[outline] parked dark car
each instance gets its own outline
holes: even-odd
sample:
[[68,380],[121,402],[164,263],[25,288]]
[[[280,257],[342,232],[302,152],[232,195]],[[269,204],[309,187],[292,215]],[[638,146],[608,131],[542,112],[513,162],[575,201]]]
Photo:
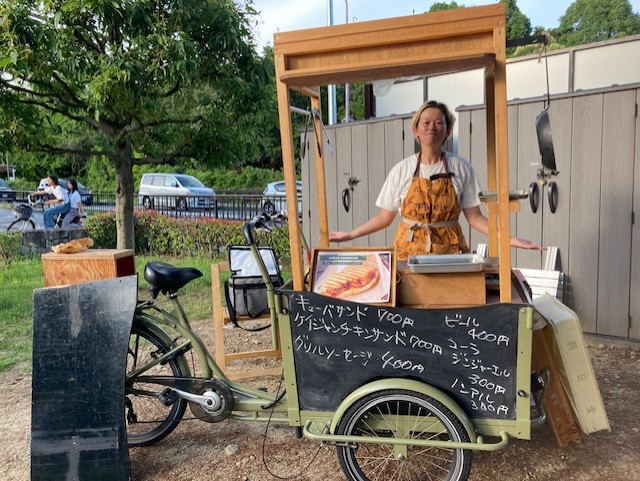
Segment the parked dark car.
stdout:
[[11,202],[15,202],[16,196],[15,191],[13,191],[6,181],[0,178],[0,201]]
[[[79,182],[77,182],[78,186],[78,192],[80,193],[81,197],[82,204],[85,206],[89,206],[93,204],[93,199],[92,192]],[[47,178],[42,178],[38,186],[37,190],[44,190],[47,185]],[[66,179],[62,178],[58,178],[59,185],[60,185],[66,188]]]

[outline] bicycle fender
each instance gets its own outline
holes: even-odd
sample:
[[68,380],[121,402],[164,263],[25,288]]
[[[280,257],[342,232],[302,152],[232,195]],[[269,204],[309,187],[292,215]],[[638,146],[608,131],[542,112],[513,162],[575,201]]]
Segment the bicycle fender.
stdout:
[[449,396],[440,390],[428,384],[415,380],[399,378],[388,378],[371,382],[360,387],[347,396],[338,407],[336,410],[331,423],[330,432],[335,435],[338,424],[349,407],[357,401],[367,395],[379,391],[394,389],[401,389],[423,394],[428,396],[440,402],[452,412],[461,422],[465,428],[472,443],[476,443],[477,435],[472,422],[457,403]]

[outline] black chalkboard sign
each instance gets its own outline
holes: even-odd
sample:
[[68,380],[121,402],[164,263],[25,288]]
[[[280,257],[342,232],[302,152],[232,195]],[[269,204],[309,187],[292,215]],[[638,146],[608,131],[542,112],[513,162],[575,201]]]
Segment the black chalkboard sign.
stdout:
[[294,292],[289,297],[290,317],[300,410],[335,411],[343,399],[361,385],[375,379],[397,377],[418,379],[447,393],[460,404],[470,418],[515,419],[518,314],[522,304],[497,304],[470,308],[418,310],[369,305],[338,300],[308,292]]

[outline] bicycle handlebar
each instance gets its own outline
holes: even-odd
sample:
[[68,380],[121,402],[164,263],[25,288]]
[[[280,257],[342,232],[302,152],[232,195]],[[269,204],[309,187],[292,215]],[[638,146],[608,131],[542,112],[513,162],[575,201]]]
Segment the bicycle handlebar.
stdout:
[[287,221],[287,216],[286,212],[282,211],[273,215],[270,215],[264,212],[251,220],[244,225],[243,232],[248,245],[255,245],[256,242],[254,234],[254,230],[262,229],[271,232],[277,225],[286,225]]

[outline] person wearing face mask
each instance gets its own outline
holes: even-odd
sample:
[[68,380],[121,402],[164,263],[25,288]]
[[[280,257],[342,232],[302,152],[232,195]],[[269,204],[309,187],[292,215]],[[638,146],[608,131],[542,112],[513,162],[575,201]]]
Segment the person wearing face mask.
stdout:
[[[458,221],[459,215],[463,213],[469,225],[487,236],[489,231],[487,218],[481,213],[479,194],[481,190],[474,171],[469,161],[443,150],[444,143],[451,134],[455,119],[452,113],[444,103],[431,100],[423,103],[412,118],[412,132],[420,147],[418,152],[395,165],[387,177],[376,202],[380,210],[377,215],[364,224],[348,232],[334,231],[328,236],[331,242],[349,241],[381,230],[389,226],[400,212],[401,220],[393,242],[398,260],[407,260],[410,255],[428,254],[451,254],[468,253],[469,249]],[[511,238],[510,245],[518,248],[543,250],[543,248],[523,239]]]

